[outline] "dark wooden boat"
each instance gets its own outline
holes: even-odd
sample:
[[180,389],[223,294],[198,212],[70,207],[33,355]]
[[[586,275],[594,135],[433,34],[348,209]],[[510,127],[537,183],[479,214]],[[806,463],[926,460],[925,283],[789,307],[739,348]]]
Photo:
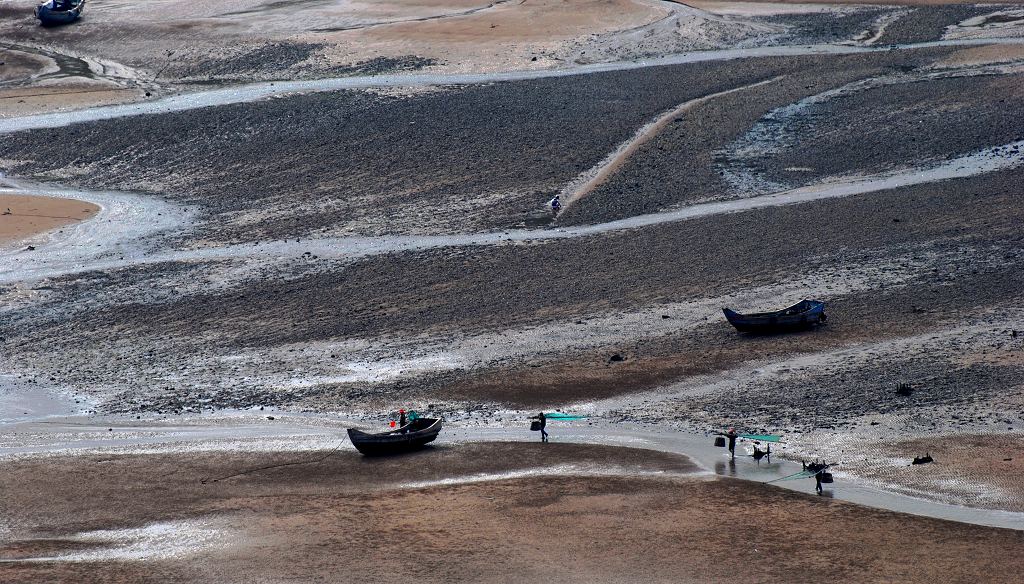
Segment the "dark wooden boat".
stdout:
[[417,418],[404,426],[392,431],[373,434],[354,429],[348,429],[349,438],[358,451],[365,455],[374,456],[396,454],[420,448],[436,439],[442,427],[442,420],[432,418]]
[[727,319],[738,331],[767,333],[810,328],[824,323],[827,318],[824,312],[824,302],[816,300],[804,300],[780,311],[746,314],[741,314],[727,308],[722,308]]
[[84,10],[85,0],[50,0],[36,7],[35,13],[36,18],[40,20],[41,24],[46,26],[72,23],[79,18]]

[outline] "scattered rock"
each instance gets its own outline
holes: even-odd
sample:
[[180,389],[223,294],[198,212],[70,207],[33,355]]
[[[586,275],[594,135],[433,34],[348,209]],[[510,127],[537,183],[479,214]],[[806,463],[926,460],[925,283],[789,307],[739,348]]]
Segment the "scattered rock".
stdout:
[[611,363],[621,362],[625,360],[626,358],[620,354],[616,353],[609,358],[608,362]]
[[924,457],[915,457],[911,464],[916,465],[932,463],[933,459],[928,452]]

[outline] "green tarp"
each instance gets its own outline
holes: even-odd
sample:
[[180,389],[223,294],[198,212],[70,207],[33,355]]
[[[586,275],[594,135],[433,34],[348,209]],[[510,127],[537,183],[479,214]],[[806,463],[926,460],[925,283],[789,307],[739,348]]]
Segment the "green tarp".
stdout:
[[574,420],[585,419],[588,417],[584,415],[576,415],[558,412],[551,413],[545,413],[545,417],[550,420]]
[[746,434],[739,434],[738,436],[742,438],[753,440],[768,442],[780,442],[782,438],[781,436],[773,435]]

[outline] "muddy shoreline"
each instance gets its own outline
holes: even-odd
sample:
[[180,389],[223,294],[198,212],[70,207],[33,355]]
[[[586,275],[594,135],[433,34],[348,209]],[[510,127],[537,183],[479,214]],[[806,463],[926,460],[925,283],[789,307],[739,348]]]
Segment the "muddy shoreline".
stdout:
[[[940,572],[960,578],[1007,576],[1020,568],[1021,533],[900,515],[729,479],[688,478],[688,464],[646,451],[575,445],[503,445],[499,443],[438,448],[401,460],[368,461],[343,452],[306,465],[272,468],[295,455],[135,456],[31,460],[5,464],[5,489],[19,504],[11,508],[6,527],[15,539],[3,546],[0,573],[15,579],[51,578],[114,581],[186,582],[202,571],[224,581],[243,581],[256,576],[276,579],[331,572],[344,565],[349,575],[378,579],[398,578],[387,558],[401,548],[405,565],[422,579],[460,579],[471,574],[489,581],[505,581],[507,569],[561,581],[578,581],[581,576],[611,581],[640,573],[652,581],[704,581],[735,577],[739,568],[746,579],[801,581],[818,561],[849,582],[891,577],[923,583]],[[412,487],[396,490],[392,485],[413,480],[424,468],[413,460],[433,456],[432,473],[446,477],[480,471],[483,454],[502,456],[488,465],[507,473],[522,465],[539,467],[541,476],[472,483]],[[623,464],[626,476],[574,478],[557,468],[567,460],[578,466]],[[946,550],[924,568],[903,554],[885,553],[897,543],[902,548]],[[28,493],[16,486],[23,473],[48,477],[49,492]],[[66,562],[9,561],[48,553],[97,559]],[[202,476],[270,466],[261,472],[203,484]],[[669,470],[676,476],[631,477],[629,473]],[[575,558],[569,571],[551,576],[553,568],[565,568],[566,552]],[[74,490],[60,495],[69,472],[76,477]],[[960,553],[988,559],[983,562],[960,562]],[[181,540],[159,527],[165,525],[189,536]],[[33,501],[40,497],[67,503],[42,506]],[[85,497],[94,502],[86,514],[77,502]],[[125,554],[149,558],[147,562],[124,561]],[[99,500],[121,501],[116,505],[94,505]],[[296,547],[293,536],[301,531],[303,544]],[[456,545],[463,552],[437,554]],[[753,545],[737,545],[737,533]],[[129,485],[134,495],[128,500],[122,494]],[[442,526],[426,518],[446,517]],[[286,562],[253,559],[289,557]],[[254,547],[276,553],[251,554]],[[737,554],[752,561],[735,564]],[[822,520],[808,524],[808,514]],[[817,545],[803,544],[811,536]]]

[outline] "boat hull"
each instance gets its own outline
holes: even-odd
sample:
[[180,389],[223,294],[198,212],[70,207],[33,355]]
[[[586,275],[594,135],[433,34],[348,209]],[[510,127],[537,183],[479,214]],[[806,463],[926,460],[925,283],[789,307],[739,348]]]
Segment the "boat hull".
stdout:
[[741,314],[724,307],[723,312],[731,325],[741,332],[752,333],[771,333],[810,329],[825,323],[826,317],[824,311],[824,303],[816,300],[806,300],[782,310],[772,312],[751,314]]
[[36,7],[35,14],[36,18],[39,19],[42,25],[55,25],[68,24],[78,19],[81,15],[84,9],[85,2],[83,1],[68,9],[62,10],[55,9],[53,2],[48,2]]
[[352,443],[359,452],[368,456],[383,456],[403,453],[413,451],[423,447],[436,439],[442,427],[441,420],[422,418],[401,429],[389,432],[377,434],[371,434],[355,429],[348,429],[348,434]]

